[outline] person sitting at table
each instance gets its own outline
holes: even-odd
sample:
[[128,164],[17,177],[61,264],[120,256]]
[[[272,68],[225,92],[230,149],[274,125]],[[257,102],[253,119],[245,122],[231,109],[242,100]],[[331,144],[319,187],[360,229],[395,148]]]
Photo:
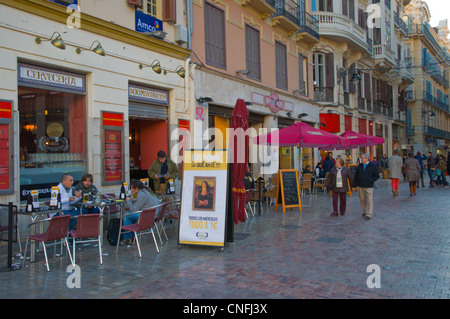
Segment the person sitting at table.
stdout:
[[[84,174],[82,177],[81,181],[74,187],[74,191],[79,191],[82,195],[83,201],[85,195],[88,195],[89,197],[88,201],[92,202],[94,197],[98,194],[98,190],[97,188],[93,183],[93,176],[90,174]],[[99,208],[97,207],[80,205],[82,208],[82,213],[85,214],[99,214],[100,212]]]
[[[77,216],[80,214],[79,210],[74,207],[81,199],[81,193],[78,191],[72,189],[74,181],[72,176],[68,174],[64,174],[61,178],[61,181],[58,186],[61,197],[61,207],[63,211],[62,214],[64,215]],[[77,221],[76,218],[70,220],[69,226],[69,230],[75,230]]]
[[[129,211],[128,213],[137,212],[124,217],[123,221],[123,225],[130,225],[137,222],[139,219],[140,214],[139,211],[151,208],[160,204],[160,201],[152,191],[144,185],[141,181],[137,180],[131,180],[130,185],[130,190],[132,194],[135,199],[135,203],[127,196],[126,200],[128,205]],[[131,231],[123,234],[123,239],[119,245],[128,245],[131,243],[132,235]],[[155,216],[155,221],[158,217],[160,210],[160,206],[156,211]]]
[[175,180],[179,173],[177,166],[171,159],[167,157],[164,151],[160,150],[157,154],[157,158],[151,165],[148,171],[149,178],[153,179],[154,190],[156,193],[160,193],[165,194],[166,192],[167,185],[166,181],[169,179],[173,179]]
[[250,175],[252,175],[250,166],[248,166],[247,169],[247,173],[243,180],[243,183],[246,190],[249,189],[254,189],[255,187],[255,179]]
[[324,171],[323,173],[322,163],[320,162],[316,165],[315,170],[315,177],[318,178],[324,178],[325,176]]

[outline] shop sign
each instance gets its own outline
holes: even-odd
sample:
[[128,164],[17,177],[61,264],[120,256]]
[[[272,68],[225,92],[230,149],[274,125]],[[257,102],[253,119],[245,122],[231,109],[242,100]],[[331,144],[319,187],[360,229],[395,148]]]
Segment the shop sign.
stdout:
[[129,84],[129,99],[137,101],[157,104],[168,105],[169,103],[169,92],[166,90],[157,89],[148,87],[133,85]]
[[63,89],[81,92],[86,92],[85,76],[79,74],[57,70],[23,63],[19,63],[18,80],[20,84],[28,84],[41,85]]
[[274,93],[273,93],[268,96],[265,96],[264,101],[265,106],[270,108],[269,109],[274,113],[276,113],[281,110],[284,110],[284,101],[280,100],[278,95]]
[[162,20],[157,19],[154,17],[144,13],[138,10],[135,10],[135,31],[140,32],[146,32],[163,31],[163,25]]

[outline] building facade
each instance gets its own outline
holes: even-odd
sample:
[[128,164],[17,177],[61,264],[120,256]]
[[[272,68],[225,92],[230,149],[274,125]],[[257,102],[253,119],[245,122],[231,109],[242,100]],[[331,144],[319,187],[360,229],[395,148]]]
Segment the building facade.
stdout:
[[[223,148],[227,144],[226,129],[230,127],[230,118],[237,99],[245,99],[249,112],[249,125],[256,135],[264,129],[276,129],[289,126],[298,121],[304,121],[314,126],[319,122],[318,104],[314,102],[313,71],[311,46],[319,41],[318,23],[310,14],[310,2],[283,0],[199,0],[193,2],[192,62],[192,84],[195,94],[190,98],[196,109],[193,120],[195,126],[193,134],[197,143],[203,142],[202,147],[211,142],[212,147]],[[265,163],[277,168],[297,168],[308,164],[313,165],[313,149],[303,149],[301,155],[297,153],[297,148],[273,148],[266,151],[266,158],[261,157],[263,147],[255,147],[250,139],[250,160],[255,177],[274,172],[261,170]],[[203,134],[209,129],[209,133]]]
[[405,47],[405,40],[407,36],[404,9],[408,1],[380,0],[313,0],[312,15],[319,21],[320,41],[313,46],[314,86],[314,99],[322,105],[320,119],[326,126],[325,130],[334,133],[342,133],[349,130],[385,138],[385,144],[379,146],[339,152],[346,159],[347,163],[355,163],[360,153],[367,152],[371,158],[376,157],[380,158],[383,154],[390,156],[393,149],[402,147],[406,141],[406,135],[404,134],[406,105],[403,91],[415,80],[410,67],[413,63]]
[[431,13],[426,1],[413,0],[406,8],[406,12],[410,18],[408,26],[409,34],[407,45],[418,67],[414,69],[416,80],[407,90],[408,109],[407,114],[409,148],[415,152],[420,151],[425,153],[430,150],[434,154],[447,152],[450,142],[449,92],[449,59],[448,50],[450,49],[448,37],[448,21],[441,21],[437,27],[433,27],[429,24]]
[[48,198],[50,187],[59,184],[62,174],[71,174],[77,182],[85,172],[93,175],[95,185],[103,192],[118,192],[121,184],[133,178],[147,177],[146,171],[161,148],[169,153],[175,142],[170,137],[171,131],[189,120],[189,93],[186,89],[189,76],[188,60],[190,56],[186,7],[184,1],[124,1],[120,0],[94,1],[0,0],[0,111],[1,138],[0,199],[3,203],[23,201],[31,190],[38,189],[40,198]]

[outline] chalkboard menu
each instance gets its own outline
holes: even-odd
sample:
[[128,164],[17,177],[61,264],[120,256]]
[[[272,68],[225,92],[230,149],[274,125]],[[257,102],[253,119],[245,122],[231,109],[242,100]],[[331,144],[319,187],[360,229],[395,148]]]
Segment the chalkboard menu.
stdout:
[[279,170],[279,178],[277,195],[275,207],[275,211],[280,205],[283,207],[283,211],[285,214],[285,208],[299,207],[300,212],[301,210],[301,201],[299,187],[298,174],[297,170],[293,169],[289,169],[285,170]]

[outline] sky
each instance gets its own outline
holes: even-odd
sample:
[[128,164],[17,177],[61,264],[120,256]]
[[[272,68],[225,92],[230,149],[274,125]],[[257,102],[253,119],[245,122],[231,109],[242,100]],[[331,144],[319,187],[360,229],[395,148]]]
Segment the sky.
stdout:
[[427,3],[430,10],[431,16],[430,26],[434,27],[438,26],[439,21],[447,19],[448,19],[450,23],[450,1],[448,0],[425,0]]

